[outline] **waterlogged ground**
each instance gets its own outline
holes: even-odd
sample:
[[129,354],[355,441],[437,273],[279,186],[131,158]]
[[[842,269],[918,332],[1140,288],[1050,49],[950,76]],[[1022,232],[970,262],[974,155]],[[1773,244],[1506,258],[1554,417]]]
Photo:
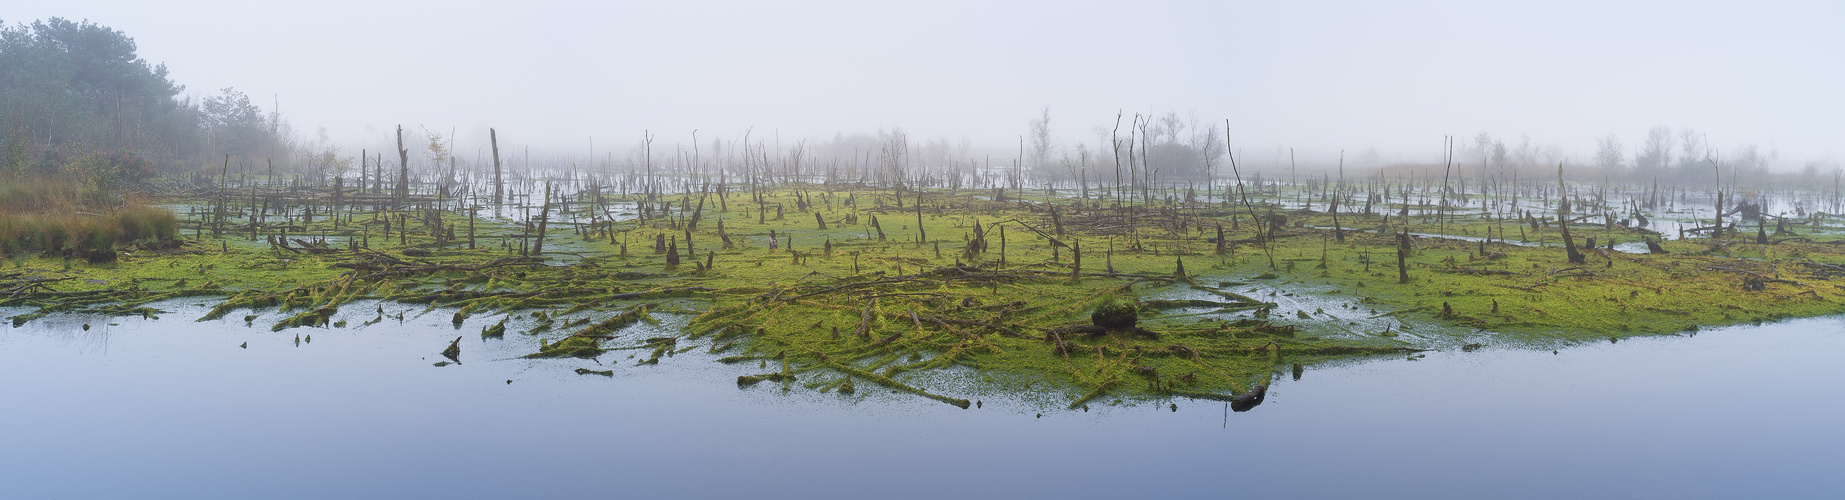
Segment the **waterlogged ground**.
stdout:
[[[1553,196],[1503,207],[1460,199],[1461,207],[1440,211],[1425,197],[1408,206],[1380,203],[1369,213],[1319,213],[1297,192],[1279,192],[1237,205],[1140,200],[1128,205],[1030,195],[1023,201],[981,191],[901,192],[839,186],[796,186],[757,193],[667,195],[646,204],[562,185],[551,205],[484,208],[472,219],[451,200],[383,211],[371,205],[331,205],[314,193],[228,210],[219,237],[200,223],[212,211],[179,204],[195,238],[179,253],[138,250],[104,266],[41,258],[17,258],[2,279],[15,326],[77,314],[221,320],[268,328],[285,337],[349,329],[373,329],[408,318],[451,318],[459,337],[505,339],[507,354],[554,358],[544,366],[562,373],[650,363],[695,351],[748,371],[729,383],[855,397],[863,386],[890,389],[960,407],[995,398],[1060,411],[1187,398],[1218,401],[1255,390],[1276,374],[1368,357],[1416,358],[1426,351],[1510,347],[1541,350],[1658,335],[1681,336],[1706,328],[1845,312],[1845,256],[1829,215],[1777,220],[1684,239],[1616,223],[1612,205],[1578,197],[1570,228],[1581,261],[1567,259]],[[1093,310],[1138,308],[1137,324],[1102,325]],[[1654,215],[1697,226],[1689,198]],[[1657,242],[1668,254],[1623,252],[1637,241]],[[521,255],[545,233],[543,256]],[[544,213],[548,231],[519,221]],[[173,310],[174,302],[203,306],[209,313]]]
[[[170,306],[173,320],[56,316],[0,332],[0,491],[13,498],[796,497],[875,496],[885,498],[1003,497],[1574,498],[1836,498],[1845,493],[1845,435],[1833,417],[1845,409],[1830,386],[1845,377],[1845,319],[1827,317],[1706,330],[1692,337],[1642,337],[1541,351],[1487,348],[1348,360],[1275,376],[1267,402],[1249,413],[1227,412],[1225,403],[1181,398],[1094,406],[1090,411],[1046,411],[1028,401],[998,398],[967,410],[864,383],[852,397],[766,383],[739,389],[735,377],[760,371],[755,365],[721,364],[700,348],[637,367],[649,350],[613,351],[600,359],[529,360],[527,338],[481,339],[476,318],[457,329],[441,313],[409,314],[362,328],[297,329],[278,334],[235,318],[192,322],[203,309]],[[460,363],[436,368],[442,348],[462,334]],[[629,326],[637,338],[673,324]],[[576,374],[574,368],[611,371],[611,376]]]
[[[1845,260],[1837,217],[1804,211],[1822,202],[1758,197],[1770,219],[1709,234],[1715,201],[1689,196],[1649,212],[1651,230],[1616,223],[1633,204],[1576,197],[1569,229],[1584,261],[1567,261],[1554,196],[1436,211],[1428,197],[1354,214],[1354,191],[1336,219],[1295,189],[1256,195],[1251,203],[1113,203],[977,191],[913,193],[806,186],[722,197],[677,194],[646,204],[565,185],[552,206],[485,207],[471,222],[464,211],[327,205],[309,189],[259,205],[230,206],[223,236],[212,235],[199,204],[175,204],[192,238],[181,251],[132,250],[111,265],[19,256],[0,276],[13,329],[0,334],[0,390],[19,403],[0,413],[0,490],[36,497],[741,495],[922,497],[1277,494],[1293,497],[1838,497],[1839,435],[1824,418],[1840,408],[1824,389],[1841,374]],[[540,230],[521,221],[549,212],[543,258],[521,257]],[[1268,384],[1268,397],[1250,412],[1231,412],[1227,400]],[[1138,309],[1135,325],[1104,326],[1092,311]]]

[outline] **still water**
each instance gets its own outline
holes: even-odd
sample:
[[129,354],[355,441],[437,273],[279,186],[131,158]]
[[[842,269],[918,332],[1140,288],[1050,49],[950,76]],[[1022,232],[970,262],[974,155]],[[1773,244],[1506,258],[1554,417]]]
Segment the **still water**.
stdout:
[[[483,341],[474,322],[457,331],[435,313],[358,329],[297,329],[277,334],[236,320],[193,322],[183,313],[160,320],[87,318],[49,318],[0,334],[0,498],[646,498],[650,497],[1075,498],[1228,497],[1341,498],[1845,498],[1845,388],[1845,318],[1820,318],[1707,331],[1694,337],[1657,337],[1547,351],[1433,352],[1415,361],[1395,357],[1309,368],[1299,381],[1281,375],[1264,404],[1246,413],[1228,413],[1221,402],[1175,400],[1072,412],[986,398],[983,408],[966,410],[861,383],[858,399],[767,383],[739,390],[734,377],[762,371],[754,365],[718,365],[700,348],[651,366],[635,366],[627,351],[591,360],[516,360],[538,341],[512,332],[503,340]],[[462,364],[435,368],[439,350],[462,335]],[[615,370],[614,377],[575,374],[578,367]],[[313,338],[296,346],[296,332]]]

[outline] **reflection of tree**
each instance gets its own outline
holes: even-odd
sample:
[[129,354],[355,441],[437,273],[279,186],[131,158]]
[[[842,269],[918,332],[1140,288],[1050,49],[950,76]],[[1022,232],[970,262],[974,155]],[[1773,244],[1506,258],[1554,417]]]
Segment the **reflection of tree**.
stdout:
[[108,323],[112,318],[84,315],[51,315],[22,327],[23,333],[36,334],[55,341],[60,345],[69,347],[81,354],[108,354],[112,330]]

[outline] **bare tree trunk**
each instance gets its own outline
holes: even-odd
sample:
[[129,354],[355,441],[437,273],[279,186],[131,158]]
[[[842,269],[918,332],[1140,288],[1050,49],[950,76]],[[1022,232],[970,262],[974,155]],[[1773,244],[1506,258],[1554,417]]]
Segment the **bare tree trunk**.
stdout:
[[1439,228],[1438,233],[1445,236],[1445,224],[1447,220],[1445,210],[1448,203],[1447,198],[1449,176],[1452,172],[1452,162],[1453,139],[1451,135],[1446,138],[1447,154],[1446,165],[1444,175],[1444,179],[1441,193],[1440,204],[1437,209],[1438,225]]
[[1330,207],[1335,227],[1334,233],[1336,240],[1340,243],[1344,243],[1345,240],[1339,218],[1339,202],[1343,195],[1341,191],[1343,187],[1343,157],[1344,153],[1342,150],[1339,162],[1339,182],[1333,189],[1333,195]]
[[918,218],[918,235],[917,246],[920,248],[927,240],[926,235],[926,231],[923,226],[923,206],[922,201],[924,192],[918,191],[918,198],[916,203],[916,207]]
[[1407,253],[1411,250],[1409,236],[1406,231],[1397,235],[1398,241],[1397,255],[1400,284],[1408,284],[1410,281],[1407,271],[1406,259]]
[[1562,164],[1559,163],[1558,171],[1559,187],[1559,205],[1558,212],[1560,232],[1565,245],[1568,262],[1575,264],[1586,264],[1586,256],[1579,252],[1575,246],[1567,228],[1568,216],[1568,209],[1567,196],[1564,192],[1564,186],[1562,172]]
[[492,148],[494,171],[494,204],[498,205],[502,203],[503,195],[503,183],[502,170],[499,152],[497,145],[497,131],[490,127],[490,137]]
[[393,196],[393,201],[395,205],[400,207],[404,205],[408,197],[409,186],[407,149],[403,148],[402,132],[402,128],[399,124],[396,134],[397,144],[400,156],[400,170],[397,181],[396,191]]
[[[1247,195],[1240,177],[1240,171],[1235,159],[1235,151],[1230,149],[1226,140],[1226,147],[1237,185],[1237,191],[1250,215],[1256,227],[1256,237],[1270,263],[1271,269],[1276,269],[1276,265],[1267,239],[1263,235],[1264,223],[1260,215],[1258,215]],[[1230,122],[1226,119],[1226,130],[1229,130]]]
[[227,153],[220,175],[220,183],[219,198],[216,209],[214,212],[214,236],[220,236],[222,227],[222,220],[225,216],[227,212],[226,205],[226,185],[228,169],[229,156]]
[[545,235],[548,223],[548,212],[552,191],[550,182],[546,181],[544,202],[542,206],[538,226],[538,232],[536,241],[532,246],[531,255],[536,256],[542,254]]

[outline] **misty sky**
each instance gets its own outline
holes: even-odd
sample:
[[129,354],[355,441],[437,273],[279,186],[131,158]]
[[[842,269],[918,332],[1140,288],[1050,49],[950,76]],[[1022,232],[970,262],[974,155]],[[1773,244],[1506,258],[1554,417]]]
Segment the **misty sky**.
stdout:
[[458,150],[473,151],[492,125],[510,142],[548,148],[628,148],[651,128],[662,143],[688,142],[695,128],[702,137],[736,138],[747,128],[787,140],[901,127],[915,140],[969,138],[979,147],[1012,150],[1035,114],[1048,105],[1053,132],[1065,143],[1096,143],[1095,126],[1112,125],[1116,111],[1194,114],[1204,124],[1231,121],[1230,143],[1254,158],[1288,145],[1317,160],[1374,146],[1388,158],[1426,161],[1449,133],[1466,141],[1482,130],[1514,142],[1520,134],[1565,147],[1573,161],[1588,162],[1596,137],[1616,133],[1632,153],[1650,126],[1695,127],[1721,148],[1752,144],[1780,151],[1779,169],[1791,170],[1812,159],[1836,161],[1845,150],[1845,2],[1581,2],[1204,3],[1164,2],[594,2],[181,2],[29,0],[0,7],[0,19],[11,24],[56,16],[105,24],[136,38],[143,58],[168,65],[174,79],[199,97],[232,85],[269,108],[275,100],[302,135],[312,140],[323,127],[332,141],[355,148],[375,141],[397,124],[459,134]]

